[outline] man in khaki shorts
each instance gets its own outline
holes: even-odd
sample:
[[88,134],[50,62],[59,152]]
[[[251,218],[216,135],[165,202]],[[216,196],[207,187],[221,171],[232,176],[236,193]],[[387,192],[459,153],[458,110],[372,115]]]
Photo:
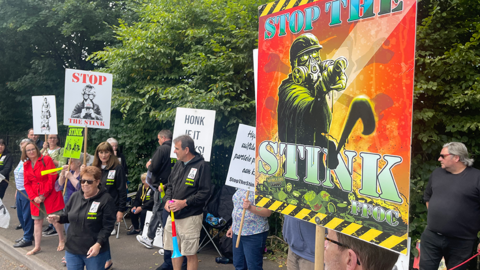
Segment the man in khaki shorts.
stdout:
[[[165,210],[169,212],[174,212],[177,238],[178,244],[181,254],[187,258],[187,270],[198,270],[198,260],[196,254],[199,246],[200,232],[202,227],[203,209],[211,193],[211,176],[209,163],[205,162],[202,156],[195,151],[194,140],[187,135],[183,135],[173,139],[174,147],[174,152],[177,156],[177,162],[173,168],[168,180],[165,197]],[[165,228],[164,237],[164,250],[173,250],[171,217],[168,217]],[[184,257],[172,258],[174,270],[180,270]]]

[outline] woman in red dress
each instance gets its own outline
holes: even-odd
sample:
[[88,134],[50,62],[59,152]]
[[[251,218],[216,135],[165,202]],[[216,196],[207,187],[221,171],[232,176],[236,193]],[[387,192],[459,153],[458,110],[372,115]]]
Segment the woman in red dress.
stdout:
[[[41,175],[41,171],[56,168],[50,156],[42,156],[37,146],[29,141],[23,149],[21,159],[25,161],[24,166],[24,186],[30,201],[32,219],[34,219],[34,233],[35,247],[26,255],[33,255],[41,251],[40,245],[41,243],[43,219],[46,218],[45,213],[50,214],[61,214],[64,207],[65,207],[61,191],[56,192],[54,186],[57,175],[53,174]],[[59,239],[59,244],[56,251],[63,251],[65,243],[64,229],[62,225],[56,223],[55,227],[58,233]],[[39,212],[39,208],[43,210]]]

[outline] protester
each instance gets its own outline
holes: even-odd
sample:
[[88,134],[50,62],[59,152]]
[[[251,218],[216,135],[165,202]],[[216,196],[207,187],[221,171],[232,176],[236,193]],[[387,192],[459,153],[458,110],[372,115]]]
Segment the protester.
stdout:
[[[54,174],[41,175],[41,171],[47,170],[55,168],[53,161],[49,156],[42,156],[37,146],[31,142],[27,142],[22,152],[21,160],[25,161],[24,166],[24,186],[30,200],[32,200],[30,207],[31,213],[34,220],[34,231],[35,247],[26,254],[29,255],[33,255],[40,252],[41,236],[42,238],[41,232],[43,221],[46,217],[44,213],[49,214],[59,214],[65,206],[63,201],[62,194],[54,190],[54,184],[57,176]],[[56,228],[59,238],[59,244],[56,251],[63,251],[65,243],[64,238],[65,238],[63,226],[57,225]]]
[[[48,142],[43,143],[43,147],[41,150],[41,154],[45,156],[46,155],[50,156],[52,159],[54,163],[57,168],[62,166],[66,164],[66,160],[67,160],[63,155],[64,149],[59,146],[58,145],[58,136],[55,134],[51,134],[47,136],[47,138]],[[42,236],[53,236],[57,235],[57,232],[52,224],[50,224],[43,232]]]
[[[131,210],[131,221],[133,226],[132,230],[127,233],[127,235],[139,234],[145,223],[146,215],[147,211],[152,210],[154,202],[152,199],[153,192],[152,190],[146,181],[147,173],[142,173],[141,178],[142,184],[138,190],[134,201]],[[138,222],[140,218],[140,223]]]
[[[162,190],[159,190],[162,184],[165,190],[172,167],[172,161],[170,157],[172,138],[172,132],[169,130],[161,130],[157,135],[158,142],[159,146],[153,156],[151,160],[147,162],[146,167],[151,175],[152,182],[150,186],[154,192],[154,205],[152,211],[153,214],[148,228],[147,237],[140,235],[137,236],[137,240],[147,248],[153,248],[152,244],[158,227],[161,222],[163,228],[165,228],[165,224],[169,214],[164,208],[165,202],[161,197]],[[167,250],[163,250],[164,262],[157,270],[168,270],[173,269],[171,258],[171,251]],[[182,268],[186,268],[187,261],[185,258]],[[162,250],[159,250],[160,255]]]
[[65,257],[67,261],[67,270],[77,270],[84,269],[85,265],[87,270],[103,270],[110,253],[109,236],[115,225],[116,213],[117,209],[114,201],[103,186],[100,181],[102,174],[100,168],[89,166],[82,170],[81,175],[81,191],[73,193],[65,209],[65,213],[52,215],[48,215],[48,221],[54,224],[60,224],[71,223],[70,227],[67,233],[67,237]]
[[[55,183],[55,190],[61,192],[65,191],[63,197],[66,206],[70,198],[73,193],[81,189],[80,178],[80,167],[82,164],[83,156],[82,152],[79,159],[75,159],[71,158],[68,165],[64,165],[59,177]],[[66,234],[68,234],[69,223],[65,223],[64,226]],[[64,256],[62,259],[62,263],[66,265],[66,260]],[[65,181],[67,181],[67,185],[65,189]],[[68,171],[69,165],[70,167],[70,171]]]
[[[81,189],[80,178],[80,168],[82,164],[83,156],[82,152],[79,159],[71,158],[69,165],[64,165],[59,177],[55,183],[55,187],[56,191],[62,192],[65,190],[64,199],[65,205],[68,203],[69,199],[73,193]],[[67,222],[65,225],[65,231],[67,231],[69,224]],[[67,185],[65,189],[65,186],[65,181],[67,181]],[[70,165],[70,171],[68,169]]]
[[128,165],[127,167],[126,159],[122,152],[120,150],[118,146],[118,142],[117,140],[113,138],[110,138],[106,141],[112,146],[114,153],[114,154],[119,160],[120,164],[121,164],[123,169],[126,176],[128,176]]
[[269,231],[268,217],[271,215],[271,210],[260,207],[256,207],[250,203],[254,200],[254,193],[250,191],[248,199],[246,198],[247,190],[242,189],[238,189],[235,193],[232,198],[234,204],[234,208],[232,214],[232,225],[227,232],[227,237],[233,237],[233,243],[237,243],[238,234],[242,217],[243,209],[246,209],[239,247],[237,248],[233,245],[233,264],[236,270],[259,270],[263,269],[263,256]]
[[43,141],[39,139],[39,135],[35,135],[33,129],[29,129],[28,131],[28,135],[27,137],[35,143],[39,149],[42,149],[44,144],[44,142]]
[[6,148],[6,144],[4,140],[0,138],[0,199],[2,199],[3,200],[5,192],[8,186],[8,184],[10,172],[12,168],[12,158],[9,152]]
[[332,230],[328,230],[327,238],[325,236],[325,245],[324,256],[325,270],[392,270],[398,259],[398,254],[370,243],[336,232]]
[[316,229],[314,224],[300,220],[285,214],[282,233],[285,241],[286,241],[289,247],[287,259],[287,270],[314,270],[315,252],[315,239]]
[[[424,194],[424,198],[428,210],[427,219],[427,226],[421,237],[420,270],[438,269],[441,259],[445,258],[446,267],[450,269],[460,264],[469,258],[474,250],[478,239],[477,234],[480,230],[480,171],[472,167],[474,160],[469,158],[468,151],[465,145],[459,142],[451,142],[444,145],[438,160],[441,164],[441,168],[436,168],[431,175]],[[468,263],[455,269],[460,270],[467,269]],[[480,250],[480,244],[476,249]]]
[[[196,152],[193,139],[187,135],[178,136],[174,141],[174,152],[177,156],[177,162],[173,168],[170,176],[168,180],[165,198],[165,209],[169,212],[173,211],[175,215],[176,230],[181,254],[187,258],[188,264],[188,269],[193,270],[198,269],[198,265],[197,252],[199,244],[200,232],[202,227],[203,209],[207,201],[211,194],[211,179],[210,166],[201,155]],[[166,223],[164,235],[164,246],[165,250],[173,250],[172,227],[171,217],[169,216]],[[180,270],[183,259],[182,257],[172,258],[173,266],[175,270]]]
[[[22,237],[16,240],[13,246],[15,248],[31,246],[33,242],[34,223],[31,216],[30,207],[30,201],[25,197],[27,193],[26,193],[24,185],[24,161],[21,159],[14,171],[15,181],[16,188],[17,190],[15,194],[17,215],[24,233]],[[23,139],[20,144],[20,151],[25,152],[24,148],[27,142],[34,143],[29,139]]]
[[51,157],[56,167],[59,168],[66,164],[67,158],[63,156],[64,149],[62,147],[58,146],[58,141],[59,143],[58,136],[55,134],[51,134],[47,136],[48,142],[45,142],[41,151],[42,155],[47,155]]
[[[115,157],[112,146],[106,142],[101,142],[96,149],[93,164],[92,165],[102,170],[101,183],[104,186],[112,198],[115,204],[116,214],[116,222],[121,222],[123,218],[123,215],[126,210],[126,201],[127,197],[126,184],[126,178],[121,165],[117,157]],[[108,251],[108,260],[105,266],[106,269],[109,269],[113,263],[111,259],[110,251]],[[111,232],[112,235],[116,233],[115,227]]]

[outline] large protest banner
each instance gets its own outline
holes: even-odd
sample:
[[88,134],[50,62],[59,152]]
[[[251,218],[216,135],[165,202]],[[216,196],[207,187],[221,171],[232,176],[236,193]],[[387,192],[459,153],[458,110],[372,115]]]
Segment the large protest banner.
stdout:
[[256,205],[317,224],[403,254],[407,253],[410,166],[416,18],[416,0],[374,0],[310,1],[280,0],[259,7],[259,50],[256,149]]
[[247,125],[240,124],[237,133],[235,144],[233,150],[230,164],[225,185],[235,187],[254,192],[255,182],[255,128]]
[[[204,157],[205,161],[210,162],[211,154],[216,111],[210,110],[183,108],[178,107],[176,110],[175,124],[174,128],[173,139],[181,135],[189,135],[194,140],[196,151]],[[170,154],[171,158],[177,158],[176,154],[174,154],[174,147],[172,146]]]
[[110,125],[110,121],[112,93],[113,78],[112,74],[70,69],[66,69],[65,76],[64,121],[64,125],[71,126],[79,126],[96,128],[109,129]]
[[55,96],[51,95],[46,96],[32,96],[32,108],[33,124],[34,134],[58,134],[57,127],[56,102]]

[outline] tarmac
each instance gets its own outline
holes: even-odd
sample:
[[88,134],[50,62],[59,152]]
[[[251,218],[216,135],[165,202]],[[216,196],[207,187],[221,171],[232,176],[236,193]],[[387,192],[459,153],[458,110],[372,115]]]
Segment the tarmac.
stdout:
[[[58,244],[58,236],[42,237],[41,247],[42,251],[35,255],[29,256],[24,255],[34,247],[32,246],[21,248],[13,248],[14,241],[23,236],[23,230],[15,230],[15,227],[20,224],[17,217],[16,210],[10,207],[15,205],[15,200],[14,196],[15,192],[14,186],[8,186],[3,202],[10,214],[11,219],[9,229],[0,228],[0,251],[4,254],[22,264],[22,269],[40,270],[49,269],[55,269],[64,270],[68,269],[61,264],[61,260],[65,252],[57,252],[56,248]],[[135,235],[127,235],[127,230],[122,222],[118,239],[114,236],[109,237],[111,249],[113,265],[113,269],[121,270],[144,269],[157,269],[163,262],[163,256],[158,254],[158,248],[148,249],[136,241]],[[212,244],[210,244],[198,253],[199,269],[234,269],[233,264],[217,264],[214,259],[219,256]],[[264,262],[264,269],[269,270],[284,268],[276,263],[265,259]],[[2,269],[17,269],[12,266],[12,268],[2,266]],[[44,227],[48,225],[48,221],[44,221]],[[127,225],[130,226],[130,220],[127,218]]]

